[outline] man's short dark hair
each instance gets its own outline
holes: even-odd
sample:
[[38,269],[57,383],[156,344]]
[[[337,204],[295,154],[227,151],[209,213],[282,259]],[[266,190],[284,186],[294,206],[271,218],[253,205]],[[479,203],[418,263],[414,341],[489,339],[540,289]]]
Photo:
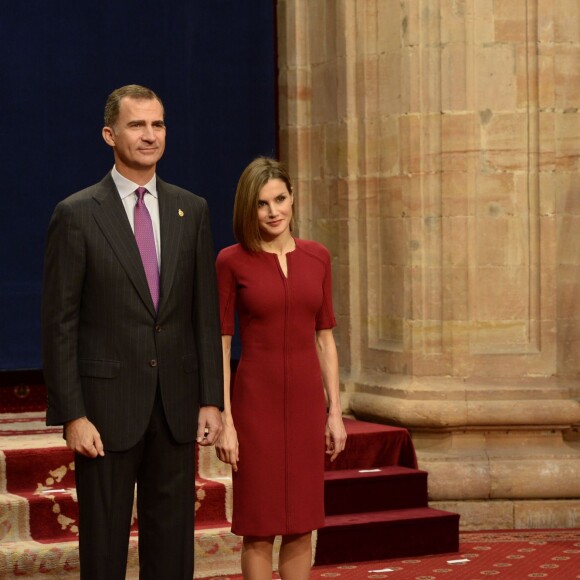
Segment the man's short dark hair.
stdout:
[[150,100],[155,99],[163,106],[161,99],[157,96],[155,92],[148,88],[140,85],[131,84],[119,88],[113,91],[109,96],[106,102],[104,113],[104,121],[105,127],[113,128],[118,119],[120,107],[120,103],[123,98],[127,97],[139,100]]

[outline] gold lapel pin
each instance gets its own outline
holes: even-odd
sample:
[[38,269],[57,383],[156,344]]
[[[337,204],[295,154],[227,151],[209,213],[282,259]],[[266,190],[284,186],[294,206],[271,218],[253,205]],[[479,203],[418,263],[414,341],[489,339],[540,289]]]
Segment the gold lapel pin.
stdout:
[[178,215],[181,217],[185,216],[184,215],[184,213],[182,209],[178,209]]

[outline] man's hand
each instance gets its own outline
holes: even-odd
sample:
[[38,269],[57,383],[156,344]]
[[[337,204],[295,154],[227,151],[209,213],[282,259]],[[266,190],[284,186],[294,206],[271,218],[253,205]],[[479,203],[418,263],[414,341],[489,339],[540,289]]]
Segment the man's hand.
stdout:
[[98,456],[104,456],[104,450],[100,435],[95,426],[85,417],[82,417],[65,423],[65,437],[68,448],[80,454],[90,458],[94,458]]
[[214,444],[218,438],[223,428],[222,423],[221,413],[218,407],[212,406],[204,406],[200,408],[198,420],[197,443],[203,446],[209,446]]

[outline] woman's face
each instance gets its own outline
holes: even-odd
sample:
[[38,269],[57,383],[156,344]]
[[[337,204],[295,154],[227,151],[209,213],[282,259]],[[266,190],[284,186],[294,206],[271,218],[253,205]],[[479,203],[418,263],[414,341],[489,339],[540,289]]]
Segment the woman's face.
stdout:
[[290,234],[290,225],[293,213],[293,197],[292,193],[288,191],[287,187],[283,180],[279,179],[270,179],[260,191],[258,199],[258,219],[261,236],[265,241],[271,241],[282,235]]

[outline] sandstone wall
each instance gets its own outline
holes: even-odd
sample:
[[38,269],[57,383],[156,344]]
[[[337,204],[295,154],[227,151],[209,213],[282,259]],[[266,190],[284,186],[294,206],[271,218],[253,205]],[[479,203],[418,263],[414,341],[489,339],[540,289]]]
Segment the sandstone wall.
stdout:
[[[359,417],[407,426],[412,432],[422,468],[430,470],[430,499],[462,512],[463,527],[549,527],[580,522],[580,449],[574,428],[580,421],[580,26],[580,2],[572,0],[278,0],[278,13],[281,158],[288,162],[297,186],[299,235],[326,243],[333,256],[334,296],[339,323],[336,334],[341,362],[345,407]],[[491,516],[481,520],[481,501]]]

